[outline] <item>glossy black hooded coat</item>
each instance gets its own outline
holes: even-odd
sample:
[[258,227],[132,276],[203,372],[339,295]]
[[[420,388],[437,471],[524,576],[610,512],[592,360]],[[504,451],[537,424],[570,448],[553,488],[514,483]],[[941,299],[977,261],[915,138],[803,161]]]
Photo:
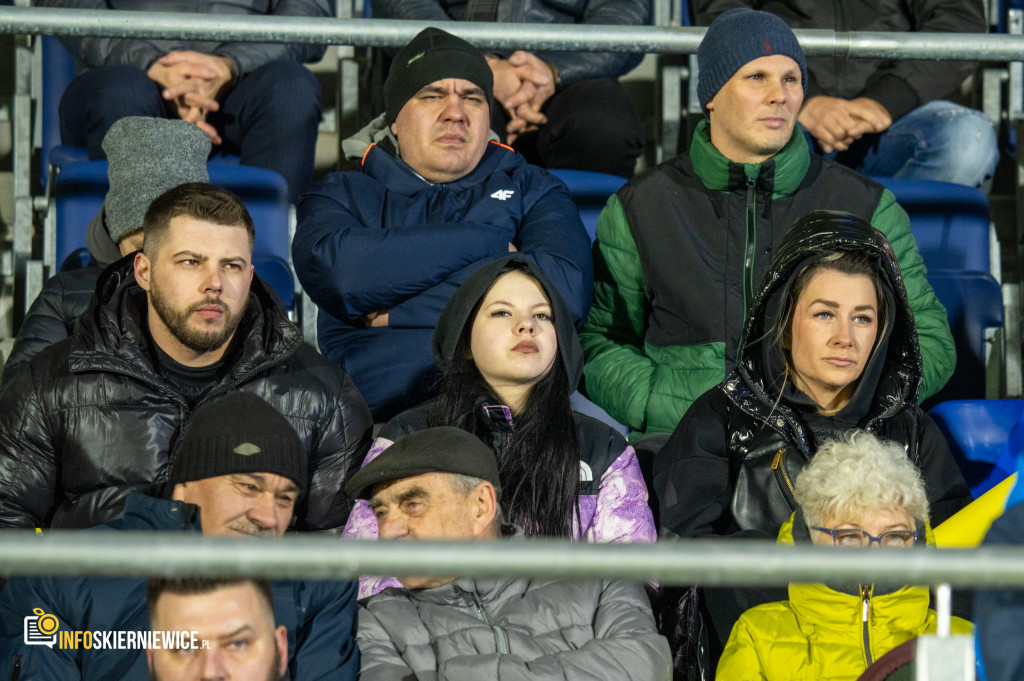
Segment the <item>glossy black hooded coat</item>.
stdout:
[[[667,535],[686,536],[744,533],[774,537],[796,506],[792,493],[792,482],[817,448],[817,443],[848,429],[863,428],[903,444],[924,475],[935,525],[970,502],[970,493],[941,433],[917,404],[922,364],[911,310],[894,253],[882,234],[865,221],[844,212],[815,211],[797,221],[785,238],[757,294],[746,324],[738,365],[723,382],[700,397],[689,410],[655,460],[655,488],[661,511],[662,532]],[[781,385],[785,359],[772,333],[796,275],[836,250],[865,253],[875,261],[889,310],[875,349],[850,402],[834,416],[820,416],[817,405],[790,384]]]

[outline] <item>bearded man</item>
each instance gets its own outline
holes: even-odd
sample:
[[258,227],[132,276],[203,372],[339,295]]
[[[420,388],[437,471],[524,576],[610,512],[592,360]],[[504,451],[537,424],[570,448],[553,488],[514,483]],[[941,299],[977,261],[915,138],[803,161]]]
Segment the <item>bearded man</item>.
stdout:
[[0,527],[88,527],[117,518],[128,493],[139,486],[165,482],[181,436],[189,430],[194,408],[219,395],[242,389],[259,396],[285,416],[298,433],[308,456],[308,493],[296,502],[296,528],[306,531],[342,528],[352,503],[341,491],[351,467],[359,465],[368,449],[371,421],[361,396],[343,372],[304,344],[300,329],[289,321],[281,304],[253,272],[251,260],[255,229],[242,201],[228,191],[205,183],[189,183],[170,189],[152,202],[144,217],[144,249],[111,265],[100,277],[93,302],[72,336],[40,353],[0,393]]

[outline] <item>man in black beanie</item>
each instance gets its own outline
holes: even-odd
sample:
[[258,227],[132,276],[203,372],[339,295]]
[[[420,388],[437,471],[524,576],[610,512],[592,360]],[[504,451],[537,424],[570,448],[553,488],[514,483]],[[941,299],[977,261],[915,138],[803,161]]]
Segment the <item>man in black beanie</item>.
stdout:
[[[282,415],[258,396],[238,391],[214,399],[197,408],[189,430],[183,437],[166,474],[166,481],[129,494],[122,517],[97,529],[143,532],[184,532],[222,536],[281,537],[289,526],[296,503],[308,485],[307,456],[297,433]],[[63,629],[83,631],[147,631],[146,579],[101,577],[37,578],[10,579],[0,599],[0,678],[10,678],[19,664],[21,681],[58,679],[90,681],[148,678],[145,650],[60,650],[24,644],[22,621],[36,607],[57,617]],[[358,653],[354,640],[356,586],[348,582],[306,582],[301,580],[273,582],[273,603],[276,622],[287,627],[289,678],[355,680],[358,670]]]
[[489,127],[494,76],[483,55],[468,42],[437,28],[427,27],[397,54],[384,88],[386,112],[343,144],[347,156],[360,163],[359,171],[333,173],[314,185],[299,204],[293,256],[302,287],[319,307],[318,342],[323,353],[343,366],[367,401],[376,422],[431,397],[436,370],[429,346],[433,327],[448,298],[479,264],[516,250],[538,264],[559,289],[578,325],[582,320],[591,298],[592,272],[590,241],[564,185],[544,170],[526,163],[515,151],[491,138]]
[[[495,104],[491,109],[491,129],[533,163],[549,168],[595,171],[627,178],[633,175],[635,164],[643,149],[644,132],[628,93],[617,80],[641,63],[642,52],[572,52],[519,50],[490,51],[485,58],[494,75]],[[575,25],[581,36],[602,26],[640,26],[650,23],[653,3],[649,0],[470,0],[373,0],[374,17],[436,22],[442,22],[493,21],[505,23]]]

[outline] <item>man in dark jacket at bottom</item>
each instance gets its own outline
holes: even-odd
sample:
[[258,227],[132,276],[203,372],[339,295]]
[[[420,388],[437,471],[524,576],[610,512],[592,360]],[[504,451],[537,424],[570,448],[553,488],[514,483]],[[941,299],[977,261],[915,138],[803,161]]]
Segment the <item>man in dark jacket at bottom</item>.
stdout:
[[[541,680],[575,678],[653,681],[670,679],[668,644],[657,632],[644,588],[639,584],[616,581],[573,581],[542,579],[487,579],[399,576],[403,588],[389,588],[370,598],[359,611],[358,640],[362,660],[360,680],[439,677],[450,680],[530,678]],[[502,527],[498,500],[501,488],[496,459],[491,449],[470,433],[457,428],[443,427],[419,431],[404,437],[351,478],[345,489],[350,496],[369,499],[382,539],[491,540],[509,532],[509,526]]]
[[[121,518],[94,530],[169,531],[228,536],[281,537],[290,524],[296,501],[307,484],[307,458],[303,445],[287,420],[265,401],[249,393],[235,391],[199,407],[165,484],[129,495]],[[110,681],[146,678],[146,650],[119,650],[52,647],[24,644],[24,619],[39,608],[58,619],[61,630],[99,632],[149,630],[146,599],[147,580],[140,578],[81,577],[66,578],[38,577],[10,579],[0,599],[0,679]],[[275,622],[287,628],[288,667],[291,678],[348,681],[357,678],[359,654],[354,642],[355,586],[349,582],[296,581],[274,581],[272,588]]]

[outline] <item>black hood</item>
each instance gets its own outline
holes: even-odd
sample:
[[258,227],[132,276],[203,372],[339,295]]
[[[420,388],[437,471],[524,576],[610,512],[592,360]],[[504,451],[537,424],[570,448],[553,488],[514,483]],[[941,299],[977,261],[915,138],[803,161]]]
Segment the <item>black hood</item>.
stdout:
[[582,375],[583,355],[578,335],[574,327],[571,314],[554,286],[539,268],[521,255],[508,255],[483,265],[468,278],[453,295],[441,313],[434,331],[432,345],[435,360],[442,371],[447,369],[455,352],[456,346],[474,310],[499,275],[509,271],[508,266],[513,263],[520,269],[537,280],[551,304],[559,353],[569,382],[570,392],[575,391]]
[[862,219],[848,213],[821,210],[812,212],[798,220],[784,238],[756,296],[745,325],[737,371],[760,400],[774,402],[779,393],[785,360],[782,348],[770,337],[797,275],[829,254],[840,251],[865,253],[876,261],[888,307],[886,326],[880,329],[876,347],[861,377],[861,383],[847,409],[858,411],[858,418],[870,411],[887,413],[916,402],[922,374],[922,364],[913,316],[895,254],[883,234]]

